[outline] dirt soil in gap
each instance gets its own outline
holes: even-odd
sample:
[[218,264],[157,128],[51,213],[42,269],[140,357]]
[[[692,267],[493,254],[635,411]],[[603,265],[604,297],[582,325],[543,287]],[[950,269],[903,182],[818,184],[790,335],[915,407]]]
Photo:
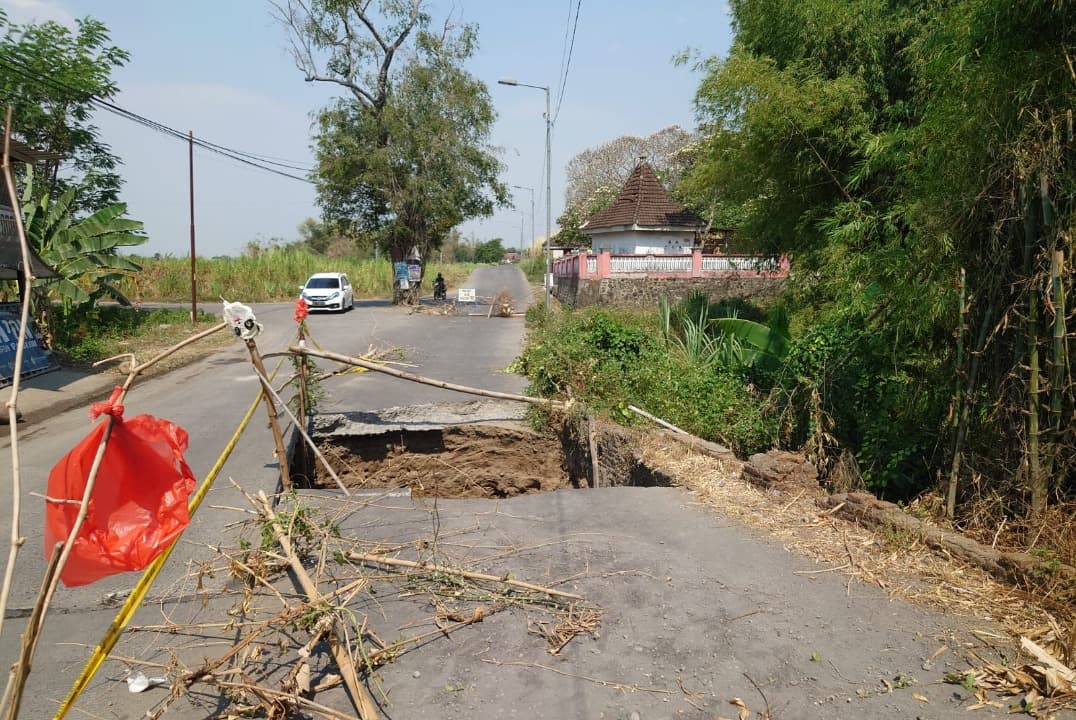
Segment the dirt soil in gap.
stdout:
[[[335,437],[322,443],[320,448],[345,486],[352,488],[409,488],[414,497],[473,498],[502,498],[572,487],[563,465],[560,442],[555,438],[525,431],[489,426],[463,426],[423,431],[406,431],[346,438]],[[335,487],[335,482],[323,467],[318,467],[314,480],[315,487]]]

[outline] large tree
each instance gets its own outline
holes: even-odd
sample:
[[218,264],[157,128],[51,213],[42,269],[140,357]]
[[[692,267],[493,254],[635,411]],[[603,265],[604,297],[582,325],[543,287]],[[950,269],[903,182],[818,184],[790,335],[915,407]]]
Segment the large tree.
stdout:
[[13,129],[15,136],[35,149],[58,154],[60,158],[44,162],[39,191],[57,197],[71,187],[75,190],[72,206],[74,212],[93,212],[118,202],[122,180],[117,171],[120,161],[100,138],[98,130],[91,122],[95,99],[107,100],[115,95],[117,87],[111,76],[112,70],[125,64],[130,57],[127,52],[110,44],[108,30],[104,24],[91,18],[78,20],[75,32],[53,21],[21,26],[10,23],[5,13],[0,11],[0,102],[14,107]]
[[655,170],[661,180],[668,186],[676,185],[685,169],[695,135],[674,124],[647,136],[622,136],[594,148],[588,148],[572,158],[566,168],[567,179],[566,200],[567,207],[582,207],[592,202],[593,198],[606,194],[611,190],[614,196],[641,159],[645,159]]
[[507,205],[507,189],[497,179],[500,165],[487,142],[495,116],[486,86],[462,67],[476,49],[476,29],[468,24],[456,28],[447,23],[434,31],[422,0],[315,0],[309,3],[293,0],[277,5],[277,14],[290,30],[294,57],[308,80],[336,84],[348,93],[319,113],[316,143],[319,166],[316,176],[320,203],[328,221],[349,221],[362,230],[376,234],[387,254],[394,260],[403,259],[415,245],[425,254],[442,242],[451,228],[467,219],[491,215],[496,205]]

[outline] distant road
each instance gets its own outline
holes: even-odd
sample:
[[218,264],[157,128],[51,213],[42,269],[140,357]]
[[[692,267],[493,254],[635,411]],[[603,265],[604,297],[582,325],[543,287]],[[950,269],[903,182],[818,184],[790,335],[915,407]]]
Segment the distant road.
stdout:
[[491,298],[505,289],[513,295],[513,309],[520,311],[524,311],[537,300],[541,300],[540,287],[536,293],[519,267],[512,264],[503,264],[495,266],[481,267],[473,272],[467,281],[469,287],[475,287],[477,296]]

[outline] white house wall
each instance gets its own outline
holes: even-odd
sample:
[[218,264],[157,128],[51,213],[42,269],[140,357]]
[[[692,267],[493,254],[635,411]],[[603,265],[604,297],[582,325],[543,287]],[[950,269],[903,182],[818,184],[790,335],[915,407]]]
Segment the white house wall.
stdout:
[[632,231],[595,234],[592,238],[592,252],[597,253],[607,251],[612,254],[634,254],[641,255],[652,254],[656,255],[667,254],[690,254],[694,245],[694,232],[665,231],[661,233]]

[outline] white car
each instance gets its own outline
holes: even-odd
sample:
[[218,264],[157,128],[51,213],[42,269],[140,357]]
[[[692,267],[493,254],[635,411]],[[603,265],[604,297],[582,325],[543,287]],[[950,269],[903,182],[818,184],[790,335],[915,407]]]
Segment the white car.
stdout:
[[307,303],[311,310],[320,309],[344,311],[353,308],[354,304],[353,289],[346,274],[335,272],[313,274],[301,289],[301,296]]

